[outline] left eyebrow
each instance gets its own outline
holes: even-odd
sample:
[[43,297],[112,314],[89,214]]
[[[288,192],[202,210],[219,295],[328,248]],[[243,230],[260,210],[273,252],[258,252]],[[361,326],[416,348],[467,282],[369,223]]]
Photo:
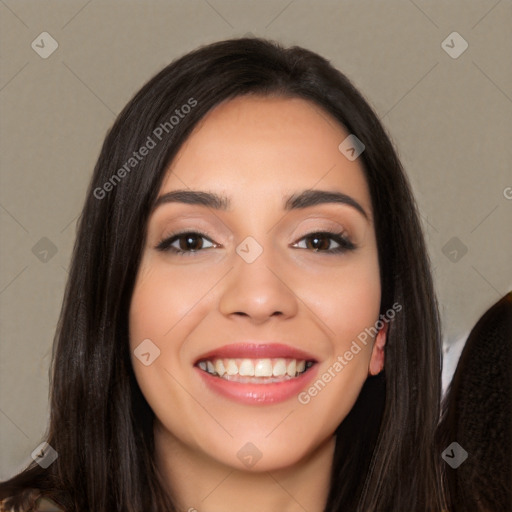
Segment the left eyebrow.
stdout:
[[364,216],[368,221],[368,215],[362,206],[353,198],[345,194],[338,192],[318,190],[313,190],[305,190],[298,194],[294,194],[285,201],[284,209],[288,211],[294,209],[302,209],[321,204],[331,203],[344,204],[352,207]]
[[[287,211],[298,209],[303,209],[321,204],[344,204],[352,207],[365,217],[368,221],[368,215],[362,206],[353,198],[345,194],[338,192],[319,190],[305,190],[287,198],[284,204],[284,209]],[[153,211],[163,204],[175,202],[187,204],[205,206],[213,209],[227,211],[230,207],[231,203],[230,199],[225,196],[210,192],[187,190],[176,190],[164,194],[157,198],[153,208]]]

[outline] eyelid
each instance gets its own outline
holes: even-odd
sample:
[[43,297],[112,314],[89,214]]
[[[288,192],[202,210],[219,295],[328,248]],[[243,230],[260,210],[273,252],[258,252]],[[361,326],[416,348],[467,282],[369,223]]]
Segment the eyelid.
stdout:
[[336,220],[332,220],[324,217],[315,215],[307,218],[305,222],[301,222],[298,228],[294,230],[293,238],[298,239],[299,235],[303,237],[315,233],[330,233],[342,236],[353,241],[353,235],[355,230],[353,226],[347,226],[346,224]]
[[189,234],[194,234],[199,235],[213,242],[211,235],[205,231],[202,231],[198,229],[194,228],[185,228],[183,229],[178,229],[177,231],[173,231],[168,234],[163,235],[161,238],[163,240],[167,240],[167,239],[176,237],[180,235]]

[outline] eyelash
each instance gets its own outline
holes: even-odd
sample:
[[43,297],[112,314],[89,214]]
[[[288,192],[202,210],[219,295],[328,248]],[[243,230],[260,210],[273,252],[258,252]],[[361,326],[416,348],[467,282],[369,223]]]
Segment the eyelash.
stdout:
[[[313,231],[302,237],[299,241],[310,238],[314,235],[319,235],[327,237],[339,244],[339,246],[333,249],[323,250],[314,250],[312,251],[331,255],[342,254],[346,252],[355,250],[358,247],[342,232],[318,231]],[[161,240],[156,247],[157,250],[164,252],[171,252],[180,256],[190,256],[205,249],[185,251],[174,247],[171,245],[181,237],[185,235],[192,235],[207,239],[209,242],[213,243],[212,240],[203,233],[195,231],[183,231],[172,234],[168,237]]]

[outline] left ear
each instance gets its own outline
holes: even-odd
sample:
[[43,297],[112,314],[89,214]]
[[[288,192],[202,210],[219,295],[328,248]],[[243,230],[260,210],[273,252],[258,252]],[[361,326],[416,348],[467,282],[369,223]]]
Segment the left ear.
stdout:
[[384,367],[385,357],[385,352],[384,350],[387,338],[388,326],[388,322],[384,320],[384,325],[378,332],[373,345],[372,353],[369,365],[369,375],[376,375],[380,373]]

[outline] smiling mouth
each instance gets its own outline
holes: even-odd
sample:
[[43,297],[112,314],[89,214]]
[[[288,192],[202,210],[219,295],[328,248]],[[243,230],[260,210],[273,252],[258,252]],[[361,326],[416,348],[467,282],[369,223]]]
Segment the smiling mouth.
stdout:
[[211,375],[228,381],[237,382],[244,384],[268,384],[282,382],[294,379],[299,377],[308,371],[315,363],[315,361],[309,360],[289,358],[260,358],[256,359],[246,358],[215,358],[199,360],[196,366],[201,370]]

